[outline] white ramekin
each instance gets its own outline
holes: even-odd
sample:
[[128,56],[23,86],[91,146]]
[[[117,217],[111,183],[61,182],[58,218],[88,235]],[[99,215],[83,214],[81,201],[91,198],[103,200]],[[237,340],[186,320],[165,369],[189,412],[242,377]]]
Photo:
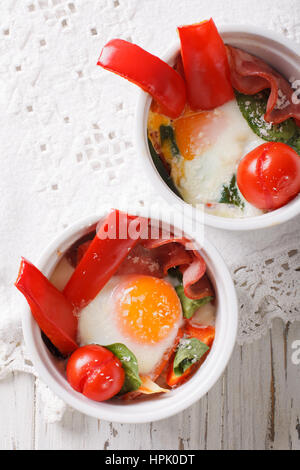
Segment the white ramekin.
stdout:
[[[222,26],[218,28],[223,38],[225,43],[241,48],[261,58],[271,65],[288,79],[300,79],[300,46],[277,34],[255,27],[243,25],[236,26],[232,25],[227,27]],[[151,98],[147,93],[140,91],[136,111],[136,134],[135,139],[138,153],[150,181],[155,187],[158,193],[175,209],[183,210],[188,204],[180,199],[166,184],[159,175],[152,160],[147,143],[147,119]],[[244,218],[227,218],[204,213],[204,224],[218,228],[232,230],[250,230],[270,227],[285,222],[300,213],[300,195],[286,205],[274,211],[259,216]],[[180,48],[179,41],[168,50],[162,58],[172,66]]]
[[[90,400],[71,388],[56,360],[49,352],[41,338],[41,332],[30,311],[27,304],[22,318],[24,335],[27,348],[36,369],[41,379],[60,397],[69,405],[83,413],[99,419],[123,423],[141,423],[154,421],[169,417],[183,410],[201,398],[215,383],[223,372],[230,358],[236,339],[238,315],[237,299],[233,283],[228,270],[222,258],[213,246],[208,242],[204,242],[201,252],[207,264],[208,270],[216,291],[217,303],[216,337],[212,349],[205,362],[194,376],[185,384],[170,393],[155,397],[149,401],[133,402],[124,403],[120,400],[98,403]],[[50,276],[63,253],[77,240],[92,229],[95,224],[106,214],[102,213],[85,218],[66,230],[51,243],[46,249],[36,265],[46,276]],[[167,224],[170,219],[160,215],[160,219]],[[189,238],[189,232],[185,223],[185,235]],[[147,216],[146,212],[139,211],[139,215]]]

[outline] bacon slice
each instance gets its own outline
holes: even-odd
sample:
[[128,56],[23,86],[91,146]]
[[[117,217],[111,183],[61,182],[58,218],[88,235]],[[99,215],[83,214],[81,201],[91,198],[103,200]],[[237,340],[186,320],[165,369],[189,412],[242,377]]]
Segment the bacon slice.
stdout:
[[262,60],[238,48],[227,45],[227,51],[230,68],[232,86],[241,93],[252,95],[268,88],[271,90],[267,105],[267,109],[264,117],[266,121],[276,124],[280,123],[291,117],[295,119],[299,126],[300,120],[300,104],[293,103],[292,96],[294,92],[289,82],[281,75]]
[[158,277],[164,277],[170,268],[178,266],[183,275],[183,283],[185,295],[192,299],[198,299],[204,297],[207,290],[207,283],[203,283],[199,282],[206,272],[206,265],[204,260],[197,250],[187,249],[190,243],[188,239],[184,238],[170,237],[165,238],[163,235],[157,239],[151,238],[147,240],[142,240],[140,244],[135,247],[123,262],[119,269],[117,274],[139,274],[150,275]]
[[[169,268],[178,267],[183,275],[183,283],[185,295],[192,299],[200,299],[208,295],[213,295],[213,288],[205,275],[206,269],[206,265],[204,260],[198,251],[194,249],[191,243],[187,238],[181,237],[177,237],[171,234],[159,231],[157,238],[142,239],[133,247],[116,272],[117,275],[136,274],[148,275],[161,278],[167,275]],[[89,247],[91,242],[85,242],[77,248],[77,261],[79,262]]]

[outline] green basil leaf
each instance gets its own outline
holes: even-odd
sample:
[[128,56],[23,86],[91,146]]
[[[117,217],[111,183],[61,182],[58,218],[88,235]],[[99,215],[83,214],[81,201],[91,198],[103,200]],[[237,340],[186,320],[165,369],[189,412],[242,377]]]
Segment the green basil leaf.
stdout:
[[279,124],[272,124],[265,121],[264,116],[266,111],[269,92],[260,92],[254,95],[245,95],[236,91],[236,97],[239,109],[253,131],[261,138],[267,141],[281,142],[290,145],[300,154],[300,130],[293,119],[290,118]]
[[179,298],[180,298],[181,303],[183,312],[183,316],[188,319],[192,317],[196,310],[197,310],[202,306],[206,304],[211,301],[214,297],[208,296],[198,300],[188,298],[184,293],[184,289],[182,284],[176,286],[175,289]]
[[195,338],[188,338],[180,341],[174,360],[173,368],[175,376],[180,376],[192,365],[199,361],[204,354],[209,350],[209,347],[204,343]]
[[175,185],[171,177],[167,171],[158,153],[156,152],[150,139],[148,139],[148,145],[151,156],[154,164],[159,174],[163,180],[168,186],[176,195],[182,199],[183,199],[179,191]]
[[223,187],[221,195],[219,202],[222,203],[232,204],[241,208],[244,208],[245,204],[242,200],[239,194],[238,188],[236,182],[236,176],[235,173],[232,177],[229,185],[223,185]]
[[162,146],[166,140],[169,143],[172,155],[175,157],[179,157],[180,156],[180,152],[175,139],[175,135],[172,126],[168,125],[161,125],[159,129],[160,129],[160,136],[161,144]]
[[121,361],[123,368],[125,372],[125,380],[122,388],[120,392],[121,394],[136,390],[140,387],[141,383],[142,383],[139,375],[137,359],[135,355],[122,343],[115,343],[104,347],[109,350]]

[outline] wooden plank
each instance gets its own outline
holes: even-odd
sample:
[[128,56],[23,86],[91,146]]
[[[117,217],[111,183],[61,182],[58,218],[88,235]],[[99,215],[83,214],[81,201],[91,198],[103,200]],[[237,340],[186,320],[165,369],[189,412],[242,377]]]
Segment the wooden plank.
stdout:
[[270,376],[268,364],[270,356],[268,346],[269,334],[253,344],[236,347],[225,376],[225,395],[224,428],[223,444],[225,449],[231,450],[250,449],[263,449],[265,445],[265,435],[267,427],[268,417],[268,410],[267,406],[269,399]]
[[271,369],[270,397],[269,410],[269,432],[266,439],[266,448],[279,450],[280,449],[290,449],[289,436],[288,412],[286,400],[287,399],[286,366],[284,328],[283,321],[276,319],[273,323],[270,339]]
[[300,365],[293,364],[291,358],[293,352],[291,346],[296,339],[300,339],[300,323],[298,322],[293,325],[285,325],[280,319],[276,319],[273,323],[270,346],[271,348],[271,366],[272,374],[270,403],[269,407],[270,411],[270,420],[269,435],[266,441],[266,447],[270,449],[300,449],[300,439],[298,426],[300,411],[300,399],[299,395],[300,383]]
[[207,395],[207,418],[206,441],[206,450],[219,450],[223,449],[224,422],[225,402],[225,388],[226,374],[224,374],[210,391]]
[[287,350],[286,360],[287,368],[286,366],[287,380],[287,405],[289,412],[289,440],[291,449],[296,450],[300,450],[300,373],[300,364],[296,364],[292,362],[292,353],[295,351],[292,348],[293,343],[300,340],[300,322],[296,322],[295,324],[287,326],[285,330]]
[[58,450],[62,449],[71,450],[77,450],[98,449],[99,447],[95,445],[99,431],[98,423],[97,420],[86,416],[76,411],[67,410],[61,422],[50,424],[46,423],[43,414],[43,404],[39,395],[37,395],[36,404],[36,417],[35,421],[36,437],[35,441],[36,449],[43,450]]
[[1,382],[0,434],[0,450],[29,450],[34,448],[34,417],[35,409],[34,392],[35,388],[34,383],[34,378],[28,374],[18,373],[14,373]]

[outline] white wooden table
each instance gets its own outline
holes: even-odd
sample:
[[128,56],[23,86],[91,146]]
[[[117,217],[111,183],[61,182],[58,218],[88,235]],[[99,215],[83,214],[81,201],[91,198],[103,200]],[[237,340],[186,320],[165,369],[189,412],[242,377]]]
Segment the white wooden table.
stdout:
[[237,346],[227,369],[223,376],[208,394],[204,398],[187,410],[170,419],[143,425],[131,425],[113,424],[87,417],[77,412],[67,412],[61,423],[46,425],[43,419],[42,406],[35,394],[35,381],[31,376],[17,374],[2,383],[0,390],[0,449],[9,449],[148,449],[296,449],[300,450],[300,366],[293,365],[291,359],[293,341],[300,338],[300,322],[285,326],[281,320],[275,320],[271,332],[257,342],[241,347]]

